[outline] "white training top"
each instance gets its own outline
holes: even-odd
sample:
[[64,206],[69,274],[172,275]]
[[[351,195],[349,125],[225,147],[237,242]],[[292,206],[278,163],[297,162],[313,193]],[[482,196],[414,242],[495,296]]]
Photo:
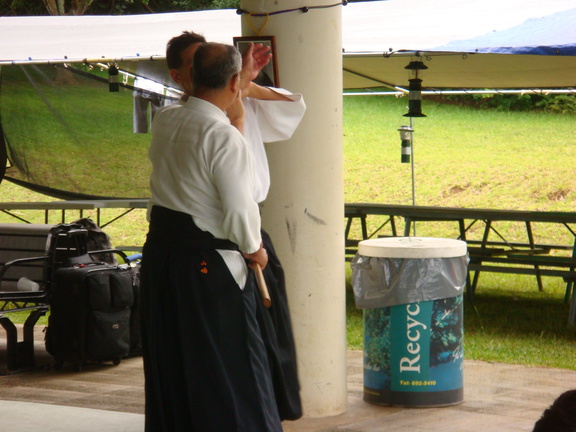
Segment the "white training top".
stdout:
[[[244,134],[250,148],[251,167],[253,175],[251,186],[253,200],[257,203],[264,201],[268,193],[270,185],[270,178],[268,162],[263,142],[275,142],[289,139],[292,135],[303,117],[306,107],[303,97],[299,94],[293,94],[283,89],[272,89],[286,96],[292,101],[266,100],[261,100],[250,98],[244,98],[245,117]],[[247,274],[247,268],[242,256],[234,251],[219,250],[231,273],[240,287],[243,288],[246,282]],[[164,118],[163,111],[168,111],[186,106],[186,102],[180,100],[178,103],[168,106],[156,115],[152,130],[154,137],[155,129],[163,128],[168,132],[177,126],[170,124],[173,113],[165,120],[157,120],[156,117]],[[171,197],[172,205],[177,207],[164,206],[177,210],[178,195]],[[160,202],[154,201],[154,194],[150,201],[149,208],[156,203],[162,206]],[[194,221],[200,228],[204,229],[201,221],[199,222],[193,215]],[[206,229],[218,238],[214,231]],[[153,158],[151,145],[150,158]]]
[[158,205],[174,210],[190,214],[198,227],[213,234],[217,238],[232,240],[244,253],[255,253],[260,247],[261,240],[259,208],[252,196],[252,161],[248,145],[240,133],[230,123],[224,112],[214,105],[203,100],[191,97],[184,104],[174,104],[164,108],[156,114],[152,129],[152,138],[149,154],[152,165],[152,172],[150,180],[151,193],[150,206]]
[[271,143],[289,139],[296,129],[304,115],[306,107],[303,97],[299,94],[292,94],[285,90],[273,88],[273,90],[288,97],[292,101],[264,100],[249,98],[243,98],[245,114],[244,137],[248,142],[252,151],[255,178],[253,194],[255,200],[259,203],[265,200],[270,186],[270,178],[269,167],[265,150],[264,143]]

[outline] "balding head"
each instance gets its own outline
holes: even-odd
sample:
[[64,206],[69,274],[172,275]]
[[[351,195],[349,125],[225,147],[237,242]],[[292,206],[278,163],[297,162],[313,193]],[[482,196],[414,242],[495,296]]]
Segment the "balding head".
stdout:
[[192,71],[192,81],[195,92],[204,92],[224,89],[234,76],[240,73],[242,66],[242,60],[239,51],[233,46],[217,43],[203,43],[198,48],[194,56]]

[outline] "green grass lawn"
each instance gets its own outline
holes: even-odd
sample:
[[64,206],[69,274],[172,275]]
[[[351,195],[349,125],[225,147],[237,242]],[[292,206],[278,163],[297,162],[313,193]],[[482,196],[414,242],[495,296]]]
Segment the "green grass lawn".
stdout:
[[[567,115],[501,112],[462,107],[423,100],[423,111],[429,117],[415,120],[415,155],[416,205],[534,210],[576,211],[576,185],[572,179],[576,162],[575,117]],[[565,286],[561,279],[544,278],[544,292],[539,292],[534,277],[485,273],[481,275],[475,302],[465,301],[465,358],[499,362],[576,369],[576,331],[567,328],[568,306],[563,303]],[[402,116],[406,111],[406,100],[387,96],[344,97],[345,202],[366,202],[396,204],[412,204],[410,164],[400,164],[401,145],[397,129],[410,120]],[[147,228],[144,210],[138,210],[105,228],[115,244],[143,245]],[[348,342],[350,348],[362,349],[362,311],[356,310],[349,286],[347,290]],[[40,201],[46,198],[4,182],[0,186],[0,199],[4,201]],[[571,244],[573,237],[567,230],[560,232],[550,227],[543,227],[535,233],[537,242]],[[418,235],[445,237],[454,237],[454,227],[432,223],[418,225]],[[34,222],[43,222],[43,212],[23,211],[21,215]],[[524,228],[510,224],[504,228],[511,237],[523,235]],[[120,171],[117,181],[130,180],[130,173]],[[120,211],[104,210],[104,218],[115,216]],[[14,221],[6,215],[0,214],[0,222]],[[375,219],[372,229],[379,223]]]
[[[576,143],[573,138],[576,128],[575,116],[534,113],[500,112],[424,101],[423,112],[429,117],[413,119],[414,134],[415,200],[417,205],[550,211],[576,211],[576,188],[572,173],[576,164]],[[465,358],[497,362],[576,369],[576,331],[567,327],[568,305],[564,304],[565,283],[559,278],[543,278],[545,290],[540,293],[534,276],[482,273],[474,303],[464,299]],[[401,115],[406,112],[406,101],[389,96],[365,96],[344,98],[345,202],[365,202],[395,204],[412,204],[411,165],[400,163],[401,148],[398,128],[410,121]],[[355,308],[351,288],[347,287],[347,325],[349,346],[360,350],[363,345],[363,331],[362,312]],[[550,241],[560,244],[572,244],[575,237],[567,230],[541,225],[535,231],[536,241]],[[453,223],[418,223],[418,235],[455,238],[458,232]],[[509,239],[525,241],[525,226],[509,222],[500,227]],[[369,233],[383,222],[382,218],[369,218]],[[358,230],[353,237],[362,238]]]

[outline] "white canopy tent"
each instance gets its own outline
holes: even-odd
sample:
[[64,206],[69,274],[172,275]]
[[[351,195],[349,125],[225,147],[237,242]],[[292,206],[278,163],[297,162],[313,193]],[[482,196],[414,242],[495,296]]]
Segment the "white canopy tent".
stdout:
[[431,3],[417,0],[401,0],[359,6],[351,5],[350,13],[343,14],[344,76],[345,88],[392,87],[407,85],[408,73],[404,68],[412,58],[422,60],[428,67],[421,76],[425,88],[531,88],[574,87],[576,83],[576,5],[573,1],[555,0],[545,2],[530,0],[502,0],[468,1],[438,0]]
[[[571,88],[576,86],[576,6],[573,0],[437,0],[433,2],[418,0],[391,0],[353,3],[342,7],[344,89],[406,86],[409,75],[404,68],[411,59],[419,58],[429,67],[422,76],[424,88]],[[208,11],[122,16],[0,17],[0,65],[43,63],[87,62],[92,63],[120,62],[126,70],[137,71],[133,62],[145,62],[138,67],[138,73],[162,82],[168,82],[163,62],[167,40],[186,28],[204,34],[208,40],[231,43],[232,37],[241,35],[240,17],[235,10]],[[265,18],[251,17],[255,21]]]

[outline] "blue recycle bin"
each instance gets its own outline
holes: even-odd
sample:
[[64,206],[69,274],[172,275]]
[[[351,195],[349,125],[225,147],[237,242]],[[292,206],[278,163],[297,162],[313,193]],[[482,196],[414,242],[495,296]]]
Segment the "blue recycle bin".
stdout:
[[468,258],[466,242],[450,239],[415,237],[395,237],[360,241],[358,252],[352,261],[352,282],[357,307],[364,310],[364,401],[374,404],[413,407],[434,407],[455,405],[463,402],[463,291],[466,283]]

